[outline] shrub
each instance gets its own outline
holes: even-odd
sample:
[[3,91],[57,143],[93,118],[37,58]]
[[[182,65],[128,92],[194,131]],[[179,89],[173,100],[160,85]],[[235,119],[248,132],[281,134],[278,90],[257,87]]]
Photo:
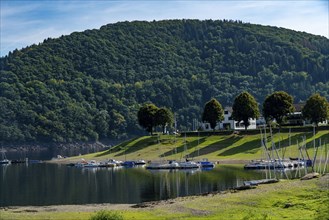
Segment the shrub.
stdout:
[[120,213],[112,211],[101,210],[97,212],[96,213],[96,214],[92,216],[91,216],[89,220],[122,220],[124,219],[122,215]]

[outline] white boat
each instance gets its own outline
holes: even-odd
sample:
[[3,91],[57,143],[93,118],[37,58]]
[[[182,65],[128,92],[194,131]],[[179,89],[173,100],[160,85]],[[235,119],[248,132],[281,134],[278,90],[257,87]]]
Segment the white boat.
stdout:
[[94,160],[92,160],[88,162],[84,159],[81,159],[81,162],[78,163],[74,166],[78,167],[87,168],[92,168],[99,167],[100,163],[99,163]]
[[121,161],[116,160],[112,159],[108,159],[108,160],[100,162],[99,165],[99,167],[118,167],[122,166],[123,162]]
[[4,159],[0,161],[0,164],[10,164],[11,162],[11,161],[7,159]]
[[99,163],[99,167],[115,167],[118,165],[114,162],[109,160],[107,161],[102,161]]
[[2,155],[2,159],[0,160],[0,164],[9,164],[12,162],[6,158],[5,151],[3,148],[3,146],[1,150]]
[[82,167],[86,168],[92,168],[99,167],[100,163],[94,160],[92,160],[90,161]]
[[169,160],[171,161],[161,162],[153,162],[149,163],[146,167],[146,169],[179,169],[180,167],[179,168],[179,163],[173,160]]
[[193,161],[183,161],[185,162],[181,162],[177,163],[179,164],[179,169],[197,169],[201,167],[201,165]]

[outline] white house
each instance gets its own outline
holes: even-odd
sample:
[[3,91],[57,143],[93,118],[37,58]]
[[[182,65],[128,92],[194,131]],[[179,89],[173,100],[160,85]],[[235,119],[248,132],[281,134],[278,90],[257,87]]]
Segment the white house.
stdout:
[[[242,121],[240,122],[236,121],[232,119],[232,113],[233,111],[231,107],[225,107],[224,112],[224,120],[220,122],[218,122],[215,128],[217,130],[244,130],[245,128],[245,127]],[[252,130],[257,128],[256,125],[256,120],[254,117],[253,119],[249,119],[249,121],[250,125],[247,128],[247,130]],[[201,123],[201,125],[200,125],[203,130],[212,130],[209,123]]]

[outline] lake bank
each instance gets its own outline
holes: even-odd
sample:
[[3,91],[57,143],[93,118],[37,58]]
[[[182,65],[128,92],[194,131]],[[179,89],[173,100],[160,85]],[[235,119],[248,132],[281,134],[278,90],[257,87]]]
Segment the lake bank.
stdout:
[[201,196],[192,196],[139,204],[103,204],[69,205],[41,206],[4,207],[0,209],[0,219],[49,219],[53,220],[62,219],[87,219],[98,210],[110,210],[118,212],[124,216],[124,219],[167,219],[171,218],[180,219],[272,219],[281,219],[283,218],[294,219],[303,217],[303,219],[327,219],[329,216],[327,205],[329,201],[329,190],[328,186],[329,178],[328,174],[319,178],[305,181],[297,180],[283,180],[277,183],[272,184],[260,185],[254,189],[243,191],[228,190],[219,192],[212,193]]

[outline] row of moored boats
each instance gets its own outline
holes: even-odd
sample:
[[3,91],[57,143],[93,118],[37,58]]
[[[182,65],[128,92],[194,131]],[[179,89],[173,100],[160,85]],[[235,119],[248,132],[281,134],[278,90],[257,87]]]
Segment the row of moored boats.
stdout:
[[0,160],[0,165],[18,164],[27,164],[38,163],[42,163],[42,161],[40,160],[31,160],[27,158],[26,159],[18,160],[14,160],[4,159]]
[[68,166],[72,166],[84,168],[107,167],[124,167],[145,166],[146,169],[187,169],[210,168],[214,168],[215,164],[205,159],[204,160],[195,162],[196,161],[188,161],[188,160],[181,162],[173,160],[152,162],[147,163],[143,160],[131,161],[120,161],[112,159],[111,159],[104,161],[99,162],[95,160],[85,161],[87,160],[81,159],[81,161],[76,163],[72,163],[68,164]]

